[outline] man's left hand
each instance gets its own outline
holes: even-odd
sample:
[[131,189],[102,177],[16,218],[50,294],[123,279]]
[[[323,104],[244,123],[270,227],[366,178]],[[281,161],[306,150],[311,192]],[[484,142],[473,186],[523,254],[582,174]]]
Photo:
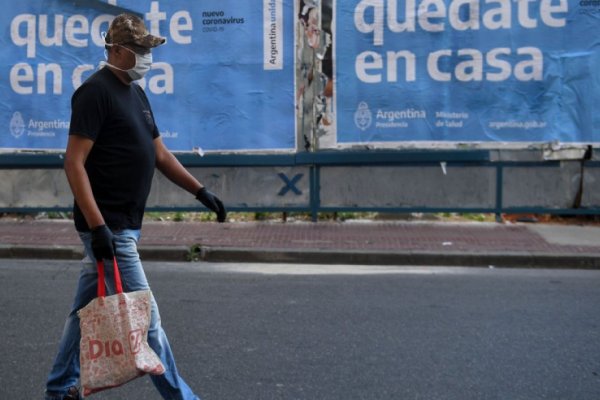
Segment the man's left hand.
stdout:
[[204,206],[213,211],[217,214],[217,222],[225,222],[227,213],[225,208],[221,200],[214,194],[203,187],[198,191],[196,195],[196,199],[200,201]]

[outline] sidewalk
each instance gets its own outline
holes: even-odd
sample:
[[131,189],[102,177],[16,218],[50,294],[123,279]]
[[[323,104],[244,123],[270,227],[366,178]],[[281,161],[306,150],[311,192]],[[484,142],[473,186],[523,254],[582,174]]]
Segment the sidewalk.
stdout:
[[[600,268],[600,226],[586,226],[544,224],[461,222],[358,222],[240,222],[220,224],[209,222],[144,222],[139,249],[143,261],[167,261],[258,262],[311,263],[325,264],[411,265],[513,267]],[[0,223],[0,258],[26,258],[77,259],[82,257],[82,249],[72,222],[67,220],[24,220],[2,219]]]

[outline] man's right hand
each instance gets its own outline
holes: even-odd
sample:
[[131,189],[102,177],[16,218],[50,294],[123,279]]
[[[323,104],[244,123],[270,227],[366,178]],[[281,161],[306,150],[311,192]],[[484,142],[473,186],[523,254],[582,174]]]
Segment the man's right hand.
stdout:
[[91,241],[92,251],[95,259],[98,261],[105,259],[109,259],[112,260],[114,256],[114,248],[113,235],[109,228],[105,225],[101,225],[96,227],[91,230]]

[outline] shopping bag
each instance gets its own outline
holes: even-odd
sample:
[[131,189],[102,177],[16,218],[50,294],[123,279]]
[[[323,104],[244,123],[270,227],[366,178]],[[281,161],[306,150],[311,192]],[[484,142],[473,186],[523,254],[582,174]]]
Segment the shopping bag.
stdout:
[[97,262],[98,274],[98,296],[78,312],[81,330],[80,351],[80,382],[84,396],[107,389],[119,386],[147,373],[157,375],[164,373],[165,369],[156,353],[150,348],[147,342],[148,329],[151,316],[151,305],[152,295],[149,289],[124,294],[116,258],[113,261],[116,295],[105,296],[104,265],[103,261]]

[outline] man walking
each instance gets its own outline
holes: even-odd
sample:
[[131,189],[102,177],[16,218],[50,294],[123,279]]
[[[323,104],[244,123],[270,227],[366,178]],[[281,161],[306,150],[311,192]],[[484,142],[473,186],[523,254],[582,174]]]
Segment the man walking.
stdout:
[[[155,168],[180,187],[194,195],[205,206],[216,213],[218,222],[225,222],[226,212],[222,202],[187,171],[163,144],[148,100],[142,88],[132,82],[143,77],[152,65],[151,49],[164,43],[166,39],[149,34],[141,19],[134,15],[122,14],[113,19],[105,38],[108,57],[106,66],[95,73],[78,88],[72,98],[72,115],[64,167],[74,198],[74,221],[85,248],[86,252],[72,309],[67,319],[56,359],[48,378],[45,400],[78,400],[79,356],[80,329],[77,312],[96,296],[97,276],[95,259],[117,259],[125,292],[150,289],[137,250],[144,211]],[[162,375],[150,377],[163,399],[199,399],[179,374],[167,338],[161,326],[158,308],[153,300],[148,343],[160,358],[167,371]]]

